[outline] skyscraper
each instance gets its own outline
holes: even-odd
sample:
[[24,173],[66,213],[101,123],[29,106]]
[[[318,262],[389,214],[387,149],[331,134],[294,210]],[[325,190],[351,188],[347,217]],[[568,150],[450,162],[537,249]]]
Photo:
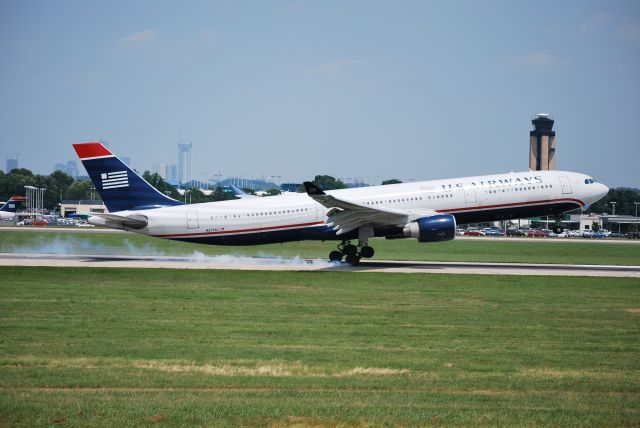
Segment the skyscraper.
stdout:
[[18,167],[18,159],[8,158],[6,162],[6,171],[8,174],[11,170],[19,168]]
[[177,178],[178,177],[177,170],[177,165],[175,164],[169,164],[168,166],[167,179],[170,183],[174,185],[178,182]]
[[192,153],[191,151],[192,147],[192,143],[178,143],[179,154],[178,169],[178,180],[179,184],[184,185],[190,182],[192,178],[191,173]]
[[167,164],[166,162],[162,162],[160,163],[155,163],[153,166],[154,172],[158,174],[162,179],[167,180],[168,176],[167,171]]
[[66,165],[66,174],[74,178],[78,176],[78,172],[77,165],[75,161],[68,161]]

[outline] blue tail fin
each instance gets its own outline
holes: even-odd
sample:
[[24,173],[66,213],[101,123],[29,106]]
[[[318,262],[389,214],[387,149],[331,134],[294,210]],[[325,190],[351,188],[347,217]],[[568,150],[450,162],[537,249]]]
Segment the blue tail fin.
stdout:
[[238,187],[232,184],[227,185],[230,189],[233,196],[239,199],[250,198],[258,197],[256,195],[248,194]]
[[6,203],[5,202],[1,208],[0,206],[0,211],[8,212],[12,212],[15,213],[16,211],[16,207],[18,203],[25,200],[25,198],[23,197],[17,196],[13,196]]
[[184,203],[173,199],[160,192],[152,186],[107,149],[103,144],[95,142],[75,144],[73,146],[110,213],[128,210],[140,210],[179,205]]

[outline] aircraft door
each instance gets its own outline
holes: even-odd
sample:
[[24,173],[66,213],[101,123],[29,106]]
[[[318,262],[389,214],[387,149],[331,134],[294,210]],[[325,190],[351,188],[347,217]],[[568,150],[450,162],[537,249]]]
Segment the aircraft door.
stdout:
[[562,194],[570,194],[572,193],[572,189],[570,181],[568,177],[566,176],[560,176],[559,178],[561,185],[562,190]]
[[190,229],[195,229],[199,227],[197,209],[189,206],[188,205],[186,210],[187,220],[187,228]]
[[470,188],[466,187],[468,188],[464,188],[465,196],[465,203],[468,204],[475,204],[477,203],[476,192],[475,188]]

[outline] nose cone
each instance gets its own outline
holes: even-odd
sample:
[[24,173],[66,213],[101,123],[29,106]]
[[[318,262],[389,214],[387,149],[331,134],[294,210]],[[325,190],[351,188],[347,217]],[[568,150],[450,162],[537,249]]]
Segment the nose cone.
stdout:
[[589,193],[589,197],[588,199],[590,200],[589,205],[598,201],[608,194],[609,190],[609,189],[606,185],[599,183],[595,183],[590,186],[594,186],[593,187]]
[[599,191],[598,196],[598,200],[602,198],[608,194],[609,190],[609,189],[606,185],[599,183],[598,183],[601,188]]

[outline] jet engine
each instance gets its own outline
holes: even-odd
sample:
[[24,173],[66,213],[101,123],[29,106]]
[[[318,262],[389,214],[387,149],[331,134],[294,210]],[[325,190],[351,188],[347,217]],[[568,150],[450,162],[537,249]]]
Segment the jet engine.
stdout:
[[421,218],[404,226],[403,231],[404,238],[415,238],[420,242],[433,242],[453,240],[455,238],[456,226],[456,222],[454,216],[449,214],[441,214]]

